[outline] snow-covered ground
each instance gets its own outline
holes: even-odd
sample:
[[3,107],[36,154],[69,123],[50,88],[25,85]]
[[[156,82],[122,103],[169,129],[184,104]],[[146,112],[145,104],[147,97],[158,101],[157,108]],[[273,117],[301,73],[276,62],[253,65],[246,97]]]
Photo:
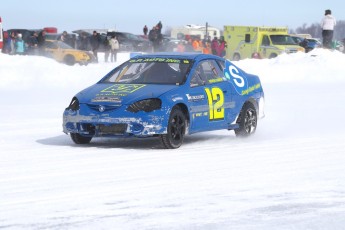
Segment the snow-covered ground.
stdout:
[[109,62],[86,66],[67,66],[42,57],[0,55],[0,229],[147,229],[234,229],[238,230],[249,229],[300,229],[322,229],[339,230],[345,227],[345,103],[345,54],[320,49],[307,54],[284,55],[268,60],[245,60],[235,63],[242,69],[260,76],[266,97],[266,117],[259,122],[256,134],[248,139],[237,139],[232,131],[219,131],[190,135],[180,149],[170,150],[162,149],[157,139],[94,139],[89,146],[77,146],[62,131],[62,113],[75,93],[96,82],[115,66]]

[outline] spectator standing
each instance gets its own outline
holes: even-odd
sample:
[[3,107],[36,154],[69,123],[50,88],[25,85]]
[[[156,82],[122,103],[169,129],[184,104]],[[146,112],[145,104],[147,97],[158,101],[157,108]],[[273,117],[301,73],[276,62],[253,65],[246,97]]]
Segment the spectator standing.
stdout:
[[149,33],[149,39],[152,43],[153,47],[153,52],[157,52],[160,51],[160,47],[162,42],[162,35],[159,31],[159,30],[158,26],[156,26],[152,28]]
[[108,39],[108,35],[107,38],[106,36],[103,42],[104,49],[105,55],[105,62],[108,62],[109,57],[111,50],[110,39]]
[[74,42],[72,38],[67,32],[68,31],[63,31],[63,32],[59,38],[57,39],[69,45],[73,48],[75,48],[75,46]]
[[78,49],[88,51],[89,49],[88,50],[89,44],[89,39],[87,35],[87,33],[83,32],[79,38],[79,42]]
[[195,38],[192,43],[192,44],[194,51],[199,51],[200,49],[200,45],[198,39],[199,38]]
[[211,43],[211,50],[213,55],[218,55],[219,46],[219,42],[217,37],[214,37],[214,38]]
[[2,51],[2,52],[6,54],[10,54],[11,50],[11,38],[7,32],[5,33],[4,31],[4,45]]
[[34,32],[32,36],[29,38],[28,45],[28,54],[33,55],[37,55],[39,54],[38,49],[38,33],[36,32]]
[[111,62],[116,62],[117,60],[117,53],[119,49],[120,48],[119,43],[115,35],[113,35],[109,41],[111,48]]
[[45,55],[45,47],[46,35],[46,31],[42,30],[38,35],[37,39],[38,43],[39,54],[43,56]]
[[327,9],[329,10],[325,10],[325,15],[322,20],[321,23],[322,32],[323,42],[323,47],[326,48],[332,48],[333,31],[336,24],[336,20],[335,17],[332,16],[331,11],[331,10]]
[[18,33],[17,36],[15,43],[15,53],[20,55],[24,55],[25,53],[25,43],[23,39],[22,38],[22,34]]
[[189,38],[186,45],[185,46],[185,52],[194,52],[194,49],[192,43],[192,41],[193,43],[192,38]]
[[162,28],[163,25],[162,25],[161,21],[159,21],[156,26],[157,27],[160,34],[161,34]]
[[15,53],[15,48],[16,36],[14,32],[12,32],[8,42],[10,43],[8,44],[10,48],[9,51],[10,49],[9,53],[10,55],[14,55]]
[[96,59],[96,62],[98,62],[98,53],[97,53],[99,48],[100,42],[100,35],[96,32],[98,31],[93,31],[93,35],[90,38],[90,42],[91,48]]
[[205,35],[203,40],[202,41],[203,47],[206,47],[206,43],[207,43],[211,44],[211,40],[210,36],[206,35]]
[[212,53],[210,45],[210,42],[205,42],[205,44],[202,51],[204,54],[211,54]]
[[63,31],[63,33],[59,36],[58,40],[62,41],[66,43],[67,43],[68,37],[67,31]]
[[146,24],[143,29],[143,32],[145,36],[147,36],[148,30],[148,28]]
[[227,43],[224,39],[224,36],[220,36],[219,43],[219,45],[217,55],[221,57],[224,57],[226,54]]
[[183,41],[181,39],[178,43],[177,47],[176,48],[176,52],[185,52],[185,46]]

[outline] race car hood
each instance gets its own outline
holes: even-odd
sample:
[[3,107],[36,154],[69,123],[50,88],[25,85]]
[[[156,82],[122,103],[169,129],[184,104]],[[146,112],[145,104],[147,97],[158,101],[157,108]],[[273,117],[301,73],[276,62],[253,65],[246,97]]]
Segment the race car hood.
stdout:
[[161,95],[173,89],[179,87],[175,85],[166,85],[144,84],[107,84],[99,83],[94,85],[87,88],[76,95],[80,103],[95,103],[108,104],[106,103],[115,104],[130,104],[136,101],[145,99],[150,98],[157,98]]

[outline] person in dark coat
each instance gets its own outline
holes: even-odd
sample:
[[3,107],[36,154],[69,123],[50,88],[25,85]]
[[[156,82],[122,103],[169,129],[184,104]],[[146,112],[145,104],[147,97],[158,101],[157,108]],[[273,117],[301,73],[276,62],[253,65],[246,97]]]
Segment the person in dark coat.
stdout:
[[143,29],[143,32],[145,36],[147,36],[148,30],[148,28],[146,24]]
[[97,54],[100,44],[101,40],[100,35],[96,32],[98,31],[93,31],[93,35],[90,38],[90,42],[91,48],[96,59],[96,62],[98,62],[98,59]]
[[89,38],[87,33],[83,32],[80,36],[78,42],[78,49],[88,51],[89,49]]
[[153,48],[153,52],[157,52],[160,51],[161,47],[161,44],[163,39],[162,35],[159,31],[159,29],[156,25],[155,27],[152,27],[154,28],[150,30],[149,35],[149,39],[152,43]]
[[35,31],[29,39],[28,44],[28,54],[33,55],[37,55],[39,54],[38,47],[38,33],[36,32]]
[[45,56],[46,55],[45,48],[46,35],[46,31],[42,30],[43,31],[40,31],[38,35],[37,40],[38,43],[37,43],[39,51],[39,54],[43,56]]
[[163,26],[161,22],[162,21],[159,21],[156,26],[160,34],[162,30],[162,26]]

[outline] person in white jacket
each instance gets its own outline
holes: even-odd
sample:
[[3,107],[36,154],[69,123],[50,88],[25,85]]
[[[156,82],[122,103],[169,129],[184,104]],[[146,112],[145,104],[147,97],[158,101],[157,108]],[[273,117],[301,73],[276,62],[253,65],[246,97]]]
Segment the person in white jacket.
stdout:
[[333,31],[336,24],[336,20],[334,16],[332,16],[331,11],[329,9],[325,11],[325,15],[322,20],[321,23],[322,32],[323,42],[323,47],[326,48],[332,48]]
[[111,62],[116,62],[117,60],[117,53],[119,49],[120,48],[119,43],[115,35],[113,35],[109,41],[111,48]]

